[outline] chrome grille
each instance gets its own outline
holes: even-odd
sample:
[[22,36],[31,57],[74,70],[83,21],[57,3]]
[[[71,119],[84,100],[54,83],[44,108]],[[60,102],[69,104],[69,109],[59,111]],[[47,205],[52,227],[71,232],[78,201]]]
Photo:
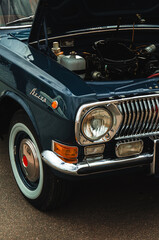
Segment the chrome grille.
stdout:
[[117,104],[118,108],[122,114],[123,116],[123,120],[120,128],[117,134],[116,139],[126,139],[126,138],[143,136],[158,135],[159,133],[159,96],[151,96],[153,95],[149,96],[151,97],[147,96],[138,97],[130,99],[121,99]]

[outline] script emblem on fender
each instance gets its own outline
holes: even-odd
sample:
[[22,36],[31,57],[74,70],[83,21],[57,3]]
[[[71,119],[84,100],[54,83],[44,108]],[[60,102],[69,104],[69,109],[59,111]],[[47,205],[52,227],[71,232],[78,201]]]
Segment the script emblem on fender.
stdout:
[[37,98],[41,101],[45,103],[46,103],[47,99],[46,101],[46,98],[37,93],[37,89],[36,88],[32,89],[32,91],[30,92],[30,96],[31,95]]

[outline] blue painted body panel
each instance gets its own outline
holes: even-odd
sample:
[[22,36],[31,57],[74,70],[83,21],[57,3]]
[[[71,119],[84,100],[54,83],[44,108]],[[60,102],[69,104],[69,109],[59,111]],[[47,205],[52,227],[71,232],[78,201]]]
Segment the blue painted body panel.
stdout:
[[[51,140],[53,139],[67,144],[76,145],[74,129],[74,121],[78,108],[83,104],[93,102],[100,100],[119,97],[146,94],[156,92],[156,84],[157,78],[147,80],[139,79],[123,81],[103,82],[85,82],[77,75],[63,67],[50,57],[45,55],[41,52],[30,46],[27,41],[30,31],[28,28],[23,31],[13,31],[11,35],[4,31],[2,31],[0,38],[0,92],[1,100],[4,96],[8,96],[17,100],[24,108],[32,121],[38,136],[43,150],[47,149],[51,149]],[[58,110],[53,110],[49,105],[49,101],[47,104],[31,94],[33,89],[38,95],[42,96],[43,93],[47,94],[51,99],[58,99],[59,105]]]
[[[14,93],[22,99],[30,110],[30,115],[32,115],[35,120],[37,127],[37,133],[40,138],[40,141],[43,149],[51,149],[51,140],[54,139],[66,142],[67,143],[71,143],[75,142],[74,133],[74,121],[77,110],[81,104],[92,101],[96,101],[96,95],[87,84],[86,84],[77,76],[64,68],[50,58],[38,52],[27,44],[9,35],[2,34],[0,41],[0,90],[1,98],[9,92]],[[58,97],[59,106],[58,110],[54,110],[45,103],[44,103],[37,98],[30,94],[33,89],[36,89],[37,93],[43,92],[53,99],[57,99]]]

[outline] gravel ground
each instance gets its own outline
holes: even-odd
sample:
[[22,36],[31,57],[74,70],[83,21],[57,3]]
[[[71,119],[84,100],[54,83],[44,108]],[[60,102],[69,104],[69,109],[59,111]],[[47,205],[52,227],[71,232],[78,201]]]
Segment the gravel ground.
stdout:
[[12,175],[7,151],[7,139],[0,141],[0,214],[0,240],[15,240],[19,239],[36,240],[118,240],[148,240],[159,239],[159,183],[148,177],[133,174],[125,176],[118,176],[95,180],[76,183],[76,187],[69,203],[58,210],[46,213],[40,212],[31,206],[23,197],[19,191]]

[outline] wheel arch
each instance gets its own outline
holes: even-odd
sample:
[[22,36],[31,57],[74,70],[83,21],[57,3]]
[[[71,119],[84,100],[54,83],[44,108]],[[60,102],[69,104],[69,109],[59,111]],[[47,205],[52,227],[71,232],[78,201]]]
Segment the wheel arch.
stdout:
[[1,135],[8,132],[10,123],[13,116],[18,110],[22,110],[26,113],[30,120],[36,132],[37,136],[39,136],[39,133],[34,116],[30,108],[26,102],[19,96],[17,94],[8,91],[4,93],[0,100],[0,112],[1,118],[0,131],[0,135]]

